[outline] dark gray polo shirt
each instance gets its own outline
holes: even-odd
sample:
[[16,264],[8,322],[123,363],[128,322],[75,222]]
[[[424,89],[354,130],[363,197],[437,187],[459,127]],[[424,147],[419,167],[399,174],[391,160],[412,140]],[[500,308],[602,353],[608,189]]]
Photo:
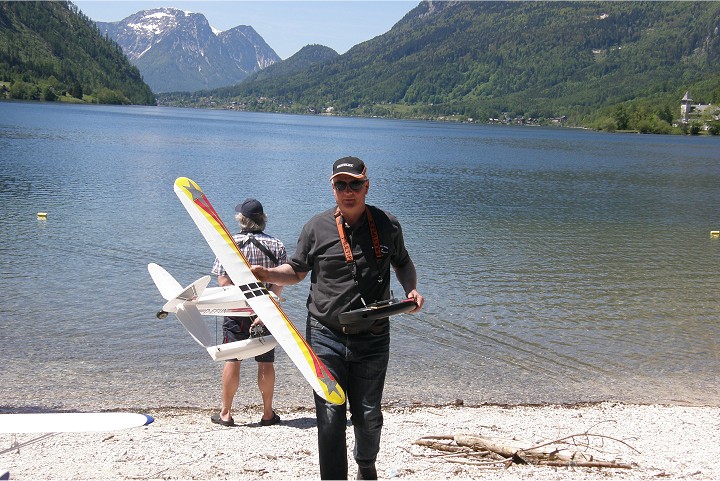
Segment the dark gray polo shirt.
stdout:
[[334,215],[336,208],[330,209],[315,216],[305,224],[299,238],[296,250],[289,263],[296,272],[311,272],[311,285],[307,305],[309,314],[323,324],[337,330],[342,330],[338,318],[340,313],[363,307],[361,295],[367,304],[390,298],[390,266],[402,267],[411,260],[404,243],[401,226],[395,217],[373,206],[369,207],[379,234],[382,258],[376,259],[366,215],[354,228],[346,230],[356,264],[359,287],[355,286],[351,266],[346,261]]

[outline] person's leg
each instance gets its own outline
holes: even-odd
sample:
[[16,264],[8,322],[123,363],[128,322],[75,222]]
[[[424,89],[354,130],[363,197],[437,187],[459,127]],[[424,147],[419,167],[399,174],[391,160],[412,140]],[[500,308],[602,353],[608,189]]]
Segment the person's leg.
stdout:
[[[228,422],[232,419],[231,412],[234,397],[239,387],[240,381],[240,360],[230,360],[225,362],[222,374],[222,385],[221,402],[220,421]],[[249,328],[251,320],[247,317],[224,317],[223,324],[223,343],[228,343],[246,339],[249,337]],[[213,422],[217,422],[214,418]]]
[[275,415],[273,407],[273,400],[275,380],[275,371],[273,362],[258,362],[258,386],[260,390],[263,403],[263,415],[261,419],[267,421],[272,420]]
[[383,417],[381,409],[381,404],[387,367],[389,359],[389,331],[379,335],[371,334],[356,336],[352,336],[348,344],[350,355],[348,382],[348,396],[355,439],[353,454],[358,467],[358,479],[377,479],[375,464],[380,447],[381,432],[383,424]]
[[[275,353],[274,348],[267,352],[254,357],[258,367],[258,376],[257,380],[263,403],[263,413],[260,423],[265,426],[278,423],[281,419],[276,414],[273,408],[273,403],[275,380],[275,371],[274,367]],[[262,325],[262,335],[270,335],[270,332]]]
[[[347,413],[345,404],[339,406],[328,402],[314,393],[318,434],[318,444],[320,475],[321,479],[347,479],[348,467],[346,439]],[[342,388],[347,392],[345,357],[345,345],[337,335],[314,319],[309,318],[307,327],[306,336],[308,342],[318,357],[325,365]]]
[[223,421],[228,421],[232,418],[231,411],[234,397],[238,389],[240,380],[240,361],[236,360],[229,361],[226,361],[222,373],[222,400],[220,416]]
[[318,444],[320,476],[324,480],[346,480],[348,475],[348,465],[346,439],[346,430],[347,422],[346,405],[336,405],[326,401],[314,393],[318,434]]

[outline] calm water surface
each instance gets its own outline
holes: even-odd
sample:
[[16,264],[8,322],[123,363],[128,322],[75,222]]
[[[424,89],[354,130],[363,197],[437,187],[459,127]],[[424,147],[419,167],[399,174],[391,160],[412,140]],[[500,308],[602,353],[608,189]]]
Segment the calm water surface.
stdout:
[[[0,102],[0,374],[2,411],[39,407],[73,409],[219,405],[221,368],[185,332],[172,315],[161,321],[153,316],[163,302],[146,270],[147,262],[158,262],[184,285],[209,272],[214,256],[171,190],[175,178],[186,175],[199,183],[232,231],[234,205],[249,195],[262,200],[269,216],[269,232],[283,239],[292,253],[302,223],[333,203],[328,178],[332,161],[347,154],[366,160],[372,182],[368,201],[389,210],[401,220],[427,302],[420,314],[398,316],[392,320],[392,354],[385,399],[398,402],[545,403],[610,400],[720,405],[720,324],[719,320],[720,240],[709,235],[720,228],[720,139],[595,133],[576,130],[502,127],[144,107],[99,107]],[[311,405],[311,391],[284,353],[278,353],[276,398],[278,406]],[[303,331],[308,281],[284,290],[286,312]],[[259,404],[253,361],[246,361],[237,403]],[[47,221],[35,218],[39,211],[48,212]],[[220,320],[208,318],[212,332]]]

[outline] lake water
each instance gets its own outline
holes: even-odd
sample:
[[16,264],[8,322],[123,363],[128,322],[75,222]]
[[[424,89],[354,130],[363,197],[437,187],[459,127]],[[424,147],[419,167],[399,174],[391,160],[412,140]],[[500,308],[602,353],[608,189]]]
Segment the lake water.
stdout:
[[[146,271],[148,262],[160,263],[184,285],[209,272],[214,256],[172,191],[175,178],[186,175],[198,182],[232,231],[234,205],[250,195],[263,201],[269,217],[268,232],[281,238],[292,252],[303,222],[333,203],[328,177],[334,159],[355,154],[367,162],[371,183],[368,201],[394,213],[402,223],[427,306],[418,314],[393,317],[391,362],[386,388],[385,401],[439,403],[462,399],[467,403],[563,403],[607,400],[720,405],[720,240],[709,233],[720,228],[720,138],[610,134],[564,129],[507,127],[146,107],[72,106],[53,104],[0,102],[0,360],[1,410],[44,408],[79,409],[175,406],[212,407],[219,405],[221,368],[187,335],[173,315],[162,321],[153,316],[164,303]],[[277,406],[312,406],[310,389],[283,352],[277,353]],[[284,309],[304,333],[305,300],[309,286],[307,281],[284,290]],[[259,404],[253,360],[244,362],[238,404]],[[220,319],[207,319],[214,333]]]

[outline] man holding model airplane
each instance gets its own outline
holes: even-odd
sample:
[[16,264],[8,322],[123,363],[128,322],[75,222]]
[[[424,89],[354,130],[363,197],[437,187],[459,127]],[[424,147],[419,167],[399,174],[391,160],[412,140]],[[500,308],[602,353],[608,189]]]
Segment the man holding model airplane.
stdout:
[[[307,303],[308,312],[306,336],[308,343],[347,394],[355,436],[354,458],[358,466],[357,479],[377,479],[375,464],[379,450],[382,425],[381,401],[389,358],[390,332],[389,313],[416,312],[422,308],[425,298],[416,290],[417,278],[415,267],[405,247],[401,226],[394,216],[365,202],[369,187],[366,166],[360,158],[344,157],[335,161],[330,179],[336,206],[315,216],[306,223],[301,232],[296,251],[287,264],[272,268],[253,266],[252,271],[259,280],[278,285],[291,285],[301,282],[312,270],[310,294]],[[321,479],[347,479],[348,471],[346,437],[347,407],[325,401],[315,393]],[[390,286],[391,266],[408,299],[401,302],[391,299]],[[388,309],[372,309],[382,304]]]
[[[263,232],[267,222],[267,217],[260,202],[255,199],[247,199],[236,207],[236,219],[240,225],[242,231],[232,237],[250,264],[256,264],[268,267],[274,267],[287,262],[286,248],[280,240]],[[275,381],[274,356],[275,350],[273,349],[255,357],[258,367],[258,384],[263,402],[263,415],[259,424],[266,426],[277,424],[281,420],[272,407]],[[226,361],[222,375],[222,401],[220,413],[210,417],[213,423],[228,426],[234,426],[234,420],[231,415],[232,403],[240,383],[240,360],[234,359]],[[265,329],[257,315],[251,312],[249,316],[229,316],[224,318],[223,327],[223,342],[226,343],[248,339],[255,328]],[[217,257],[211,273],[216,275],[220,286],[234,285]],[[267,285],[268,290],[278,295],[282,292],[282,285]]]

